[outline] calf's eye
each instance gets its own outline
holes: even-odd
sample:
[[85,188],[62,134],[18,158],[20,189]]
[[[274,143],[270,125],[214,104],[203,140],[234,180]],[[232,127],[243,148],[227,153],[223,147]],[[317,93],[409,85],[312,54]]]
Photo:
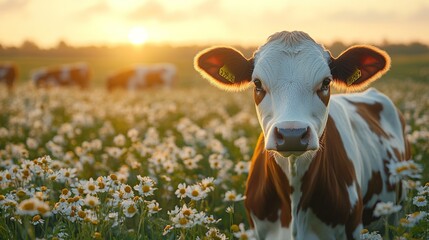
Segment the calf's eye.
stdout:
[[332,80],[331,78],[325,78],[322,83],[322,85],[320,89],[321,91],[325,91],[329,89],[330,84]]
[[256,92],[257,91],[263,91],[263,89],[261,81],[258,79],[256,79],[252,82],[254,82]]

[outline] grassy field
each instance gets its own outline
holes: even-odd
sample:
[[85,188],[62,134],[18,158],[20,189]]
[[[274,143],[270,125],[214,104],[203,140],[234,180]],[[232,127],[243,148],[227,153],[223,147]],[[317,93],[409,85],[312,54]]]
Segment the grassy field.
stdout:
[[[251,236],[242,198],[248,171],[249,161],[260,130],[255,113],[251,92],[237,93],[225,93],[212,87],[192,70],[192,59],[174,59],[179,68],[181,80],[176,88],[170,91],[148,90],[134,93],[124,92],[107,93],[103,88],[105,76],[118,69],[146,59],[136,59],[90,57],[85,59],[69,58],[3,57],[0,60],[14,61],[20,68],[20,82],[14,94],[8,94],[4,86],[0,86],[0,216],[0,235],[6,239],[194,239],[244,239]],[[429,89],[428,76],[429,56],[413,57],[393,57],[392,72],[374,85],[391,98],[406,117],[408,136],[412,144],[414,161],[424,168],[420,181],[407,181],[412,189],[403,207],[404,212],[396,216],[400,223],[388,227],[392,235],[410,239],[428,239],[429,220],[428,215],[429,186],[424,186],[429,180]],[[75,89],[37,90],[27,81],[31,69],[42,66],[86,60],[93,69],[92,89],[81,92]]]

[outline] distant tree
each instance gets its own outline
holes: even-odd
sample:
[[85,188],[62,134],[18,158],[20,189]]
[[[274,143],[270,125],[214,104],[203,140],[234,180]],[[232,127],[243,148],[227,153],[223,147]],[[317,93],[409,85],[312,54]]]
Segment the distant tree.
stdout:
[[60,40],[58,43],[56,48],[59,50],[71,49],[72,47],[63,40]]
[[20,45],[21,50],[28,51],[32,51],[39,50],[39,48],[37,44],[31,40],[25,40],[21,45],[21,47]]

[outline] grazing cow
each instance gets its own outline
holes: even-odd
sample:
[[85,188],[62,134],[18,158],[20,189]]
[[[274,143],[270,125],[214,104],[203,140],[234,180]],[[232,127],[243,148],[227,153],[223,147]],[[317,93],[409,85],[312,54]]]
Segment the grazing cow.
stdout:
[[32,75],[32,80],[36,87],[44,87],[69,86],[77,86],[84,89],[89,87],[90,74],[90,70],[88,65],[84,63],[78,63],[74,64],[68,64],[56,66],[48,68],[43,68],[35,70]]
[[138,65],[132,68],[123,70],[118,72],[107,78],[107,89],[110,90],[117,88],[132,90],[135,90],[149,88],[157,86],[163,86],[169,89],[175,81],[176,77],[176,68],[174,65],[165,63],[167,64],[142,65]]
[[252,58],[247,59],[235,49],[224,47],[210,48],[199,53],[195,59],[195,68],[212,83],[222,89],[236,91],[254,85],[254,101],[262,131],[255,149],[247,182],[245,205],[258,238],[263,239],[359,239],[362,228],[375,220],[372,213],[377,202],[395,202],[405,196],[394,189],[402,187],[389,182],[389,163],[410,160],[409,146],[404,133],[405,122],[400,113],[386,96],[374,89],[359,93],[330,95],[330,85],[352,91],[361,90],[386,72],[390,66],[390,57],[384,52],[374,47],[361,45],[349,48],[336,58],[304,32],[279,32],[269,37],[266,43],[257,50]]
[[13,88],[15,80],[16,80],[18,72],[17,67],[14,65],[16,64],[8,63],[0,63],[0,82],[4,82],[10,91]]

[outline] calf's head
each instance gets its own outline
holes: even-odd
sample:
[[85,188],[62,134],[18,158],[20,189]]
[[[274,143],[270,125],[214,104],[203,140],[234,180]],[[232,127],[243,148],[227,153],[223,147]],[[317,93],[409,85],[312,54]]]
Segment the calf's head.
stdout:
[[195,58],[195,68],[214,85],[222,89],[230,91],[239,91],[253,86],[255,104],[259,121],[262,128],[265,140],[265,148],[285,156],[302,154],[319,148],[319,140],[325,129],[328,113],[331,85],[351,91],[359,90],[363,88],[386,72],[390,66],[390,59],[386,53],[374,47],[361,45],[352,47],[343,52],[338,58],[333,58],[328,50],[316,42],[304,32],[285,32],[276,33],[269,37],[267,42],[257,50],[252,58],[247,59],[235,49],[227,47],[213,47],[200,52]]

